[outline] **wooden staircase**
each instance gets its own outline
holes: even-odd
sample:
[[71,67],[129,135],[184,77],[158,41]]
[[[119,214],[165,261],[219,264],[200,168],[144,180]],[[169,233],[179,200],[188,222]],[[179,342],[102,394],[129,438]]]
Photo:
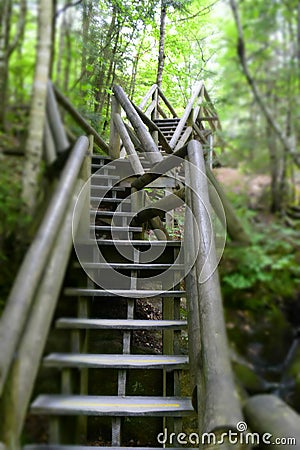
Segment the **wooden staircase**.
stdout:
[[[126,431],[126,420],[134,418],[137,427],[141,427],[141,417],[156,417],[155,430],[161,432],[167,423],[170,431],[181,432],[181,417],[194,413],[190,398],[181,395],[181,372],[188,367],[188,356],[181,354],[181,331],[187,327],[187,322],[180,319],[180,302],[186,293],[178,283],[169,291],[162,291],[162,286],[152,285],[153,276],[169,270],[171,276],[183,270],[183,263],[176,260],[182,241],[150,241],[137,239],[143,228],[129,226],[134,213],[130,196],[126,198],[126,187],[114,186],[119,180],[115,166],[107,165],[108,159],[94,156],[92,168],[97,173],[92,177],[91,192],[91,218],[97,225],[91,225],[91,235],[95,234],[99,249],[105,256],[107,263],[90,261],[82,266],[97,273],[104,281],[109,275],[112,269],[127,278],[123,288],[105,283],[105,290],[90,280],[86,280],[86,286],[69,287],[64,289],[65,302],[77,302],[77,317],[59,317],[56,321],[56,327],[70,334],[70,352],[50,353],[44,359],[43,366],[61,371],[61,393],[50,395],[46,393],[38,396],[31,405],[31,414],[49,417],[49,446],[57,449],[59,445],[86,444],[90,417],[94,416],[100,436],[110,419],[110,438],[106,437],[107,446],[120,447],[132,442],[137,445],[139,433],[128,435]],[[133,346],[133,337],[145,332],[151,342],[153,334],[159,345],[145,354],[139,354],[140,349]],[[140,319],[136,312],[137,302],[147,302],[148,306],[161,310],[161,319]],[[141,393],[134,395],[132,385],[137,370],[147,372],[147,379]],[[103,331],[113,340],[115,335],[121,336],[121,344],[118,352],[112,354],[106,340],[101,346],[101,335]],[[96,371],[100,379],[111,378],[110,387],[107,391],[95,389],[92,384],[94,377],[92,371]],[[153,446],[157,445],[155,435],[145,427],[145,444],[151,441]],[[157,258],[148,264],[146,256],[151,248],[157,250]],[[26,446],[26,450],[34,450],[40,446]],[[95,352],[94,342],[98,342],[99,352]],[[82,270],[77,263],[74,270]],[[72,417],[71,423],[66,421],[66,417]],[[122,210],[115,211],[120,203]],[[107,224],[101,223],[104,218]],[[88,239],[86,245],[91,245]]]
[[[25,450],[83,450],[98,446],[108,449],[128,449],[134,447],[153,450],[161,445],[177,449],[186,428],[182,419],[191,416],[196,434],[234,430],[242,417],[231,370],[218,276],[214,237],[208,215],[210,204],[204,155],[212,152],[211,134],[221,126],[203,82],[198,82],[180,120],[158,85],[153,85],[138,107],[130,101],[120,86],[113,87],[109,146],[78,113],[64,96],[55,89],[56,98],[90,137],[81,136],[71,150],[39,229],[20,268],[0,322],[0,450],[19,450],[28,410],[36,425],[47,423],[47,435],[25,446]],[[170,226],[170,212],[186,204],[184,220],[185,242],[169,239],[166,223]],[[151,198],[152,190],[157,188],[165,193],[165,198]],[[110,156],[94,155],[94,144]],[[166,431],[170,439],[166,444],[157,438]],[[182,374],[189,369],[189,381],[184,384]],[[180,313],[186,300],[187,316]],[[128,120],[124,121],[121,115],[122,107]],[[213,206],[217,215],[220,211],[216,202]],[[207,276],[199,280],[204,269]],[[208,118],[209,129],[204,128]]]

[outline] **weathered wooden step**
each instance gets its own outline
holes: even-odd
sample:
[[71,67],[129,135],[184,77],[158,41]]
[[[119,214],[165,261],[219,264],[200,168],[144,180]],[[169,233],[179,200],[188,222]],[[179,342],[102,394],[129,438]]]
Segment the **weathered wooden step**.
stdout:
[[112,290],[108,291],[99,289],[77,288],[65,288],[64,293],[68,296],[73,296],[112,297],[119,297],[117,296],[133,298],[158,297],[185,297],[185,291],[177,290],[164,291],[152,290],[134,290],[136,289],[128,290],[123,289],[119,290]]
[[113,354],[90,354],[54,353],[47,356],[44,360],[44,365],[50,367],[65,368],[63,367],[78,368],[104,368],[127,369],[162,369],[171,370],[184,368],[188,363],[188,356],[166,355],[161,355]]
[[116,168],[116,166],[111,164],[105,164],[105,165],[97,163],[92,163],[91,165],[92,169],[110,170],[115,170]]
[[111,186],[95,185],[91,185],[91,190],[93,191],[110,193],[116,191],[114,192],[118,192],[125,191],[126,188],[123,186]]
[[146,397],[130,396],[126,397],[108,396],[50,395],[41,395],[31,404],[31,412],[34,414],[57,415],[76,415],[99,416],[164,416],[181,417],[190,414],[193,410],[190,398],[186,397]]
[[[169,241],[165,241],[161,240],[159,241],[151,240],[153,241],[145,240],[140,240],[136,239],[128,240],[120,240],[116,241],[111,239],[97,239],[98,245],[111,246],[118,246],[116,247],[124,246],[145,247],[163,247],[161,248],[168,247],[181,247],[182,241],[177,240]],[[91,240],[86,240],[78,242],[79,244],[94,245],[96,240],[89,239]]]
[[95,173],[97,174],[93,174],[91,180],[95,179],[96,180],[119,180],[120,177],[118,175],[106,174],[99,174]]
[[95,269],[95,270],[108,268],[108,266],[114,269],[119,270],[165,270],[169,269],[177,271],[181,271],[184,270],[184,264],[175,264],[143,263],[133,263],[135,264],[127,263],[113,263],[109,262],[105,263],[101,263],[81,262],[82,266],[87,269]]
[[91,210],[90,212],[90,216],[105,217],[110,217],[108,218],[117,217],[133,217],[137,214],[135,212],[127,211],[109,211],[95,210]]
[[187,321],[171,320],[146,320],[124,319],[95,319],[73,318],[59,318],[56,323],[56,328],[69,329],[107,329],[130,330],[151,330],[156,331],[169,329],[172,330],[179,330],[187,328]]
[[154,122],[158,125],[162,123],[169,123],[167,122],[174,123],[180,123],[178,122],[182,119],[178,118],[167,118],[163,119],[154,119]]
[[102,231],[120,232],[124,233],[131,232],[142,232],[143,228],[141,227],[120,226],[106,225],[91,225],[90,228],[91,230]]

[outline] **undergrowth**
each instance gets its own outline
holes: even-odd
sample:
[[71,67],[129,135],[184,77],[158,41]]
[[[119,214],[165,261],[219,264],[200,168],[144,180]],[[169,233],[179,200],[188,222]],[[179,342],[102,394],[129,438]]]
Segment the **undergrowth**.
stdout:
[[238,205],[237,212],[244,224],[251,239],[251,245],[243,247],[235,246],[229,244],[225,249],[222,261],[220,265],[221,284],[225,302],[229,306],[252,310],[263,308],[269,308],[283,304],[285,300],[295,298],[299,294],[300,276],[300,233],[296,230],[289,228],[276,216],[264,220],[262,216],[258,219],[258,214]]

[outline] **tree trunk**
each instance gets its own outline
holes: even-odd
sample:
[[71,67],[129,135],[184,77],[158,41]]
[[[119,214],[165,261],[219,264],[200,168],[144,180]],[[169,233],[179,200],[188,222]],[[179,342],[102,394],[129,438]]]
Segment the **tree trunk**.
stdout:
[[164,65],[165,55],[165,43],[166,23],[167,7],[165,3],[165,0],[161,0],[161,5],[160,26],[159,51],[158,58],[157,80],[156,83],[160,89],[162,86],[162,81]]
[[20,38],[22,38],[24,34],[27,5],[26,0],[20,0],[19,7],[19,16],[14,35],[14,37],[10,43],[10,33],[12,9],[13,4],[11,0],[4,0],[0,6],[0,106],[1,104],[0,113],[0,130],[5,128],[5,122],[7,103],[8,77],[9,75],[9,59],[11,55],[19,45]]
[[0,130],[5,130],[5,117],[6,113],[7,101],[7,89],[8,67],[8,52],[9,32],[10,28],[11,8],[11,0],[4,0],[1,6],[1,17],[0,40],[0,106],[1,104],[0,112]]
[[26,158],[23,175],[23,200],[28,213],[33,214],[35,210],[37,202],[37,196],[39,189],[39,181],[43,148],[43,134],[45,122],[47,86],[51,59],[52,33],[51,29],[53,12],[52,7],[52,2],[45,0],[40,0],[39,4],[38,25],[38,42],[36,66],[30,115],[29,132],[26,144]]

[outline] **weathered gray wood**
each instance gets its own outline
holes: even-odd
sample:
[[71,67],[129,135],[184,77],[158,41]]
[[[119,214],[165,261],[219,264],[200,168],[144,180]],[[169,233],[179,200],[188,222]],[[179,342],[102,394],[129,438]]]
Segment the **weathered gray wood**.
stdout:
[[[252,432],[257,433],[261,436],[265,435],[265,441],[264,443],[261,437],[259,448],[265,448],[276,447],[276,449],[289,449],[291,450],[299,447],[300,439],[300,418],[299,414],[278,397],[270,394],[262,394],[250,398],[245,402],[244,411],[247,423]],[[276,445],[272,445],[277,439],[281,440]],[[288,441],[287,438],[292,438],[293,440]]]
[[139,108],[135,105],[133,105],[139,116],[149,129],[151,132],[155,131],[159,134],[158,135],[159,142],[164,150],[168,153],[172,154],[173,152],[169,144],[164,135],[158,126]]
[[[160,217],[156,216],[157,217],[152,217],[150,220],[150,224],[158,240],[165,240],[165,239],[169,240],[170,238],[169,234]],[[153,204],[147,192],[145,192],[145,206]]]
[[175,148],[177,143],[191,113],[194,104],[196,100],[199,96],[202,88],[203,86],[203,81],[200,81],[195,87],[194,91],[190,100],[187,106],[186,107],[183,115],[179,122],[177,127],[169,144],[172,149],[174,149]]
[[146,110],[145,113],[145,114],[147,117],[151,116],[151,115],[155,109],[156,107],[156,102],[157,101],[153,100]]
[[191,135],[193,130],[193,128],[192,126],[188,126],[184,132],[182,136],[177,143],[175,147],[175,151],[179,150],[182,146],[184,146]]
[[149,100],[153,95],[155,92],[157,88],[157,85],[155,84],[153,84],[140,103],[139,106],[140,109],[143,109],[146,105]]
[[62,368],[66,367],[85,368],[107,368],[130,369],[167,369],[172,370],[177,368],[182,368],[188,364],[188,356],[168,355],[140,355],[136,354],[132,355],[122,354],[101,354],[65,353],[54,353],[49,355],[44,359],[43,364],[48,367],[57,367]]
[[[158,247],[174,247],[172,246],[179,247],[183,244],[178,240],[147,240],[148,239],[142,240],[138,239],[128,240],[124,240],[126,239],[116,241],[111,239],[97,239],[98,245],[105,246],[115,246],[120,247],[124,246],[145,247],[151,247],[149,246]],[[78,243],[85,245],[94,245],[94,240],[84,240]]]
[[185,265],[190,269],[185,279],[186,284],[187,300],[188,324],[188,335],[190,375],[191,385],[193,393],[197,396],[195,407],[197,411],[201,411],[201,406],[203,399],[201,394],[202,392],[202,381],[201,376],[202,372],[201,363],[201,337],[200,326],[199,303],[197,276],[195,265],[197,246],[199,242],[199,235],[194,229],[193,219],[191,210],[192,206],[191,195],[190,189],[186,189],[186,197],[185,224],[184,247],[184,251]]
[[166,212],[174,209],[183,205],[184,193],[184,188],[173,191],[173,193],[153,203],[149,206],[137,213],[132,222],[137,225],[141,224],[157,216],[164,217]]
[[96,145],[100,147],[107,155],[109,152],[109,147],[106,143],[100,136],[97,132],[83,117],[73,106],[67,98],[59,91],[57,87],[53,86],[56,98],[59,103],[63,106],[65,110],[69,112],[73,118],[78,124],[86,133],[94,136],[94,141]]
[[121,112],[121,107],[120,103],[116,100],[115,96],[113,94],[111,101],[111,110],[110,129],[109,150],[109,156],[113,159],[118,159],[120,156],[120,134],[118,129],[116,126],[114,119],[115,114],[120,114]]
[[[109,267],[120,270],[122,269],[127,270],[162,270],[166,269],[175,270],[183,270],[184,266],[180,264],[165,264],[149,263],[151,264],[143,263],[109,263]],[[91,263],[83,262],[85,268],[93,269],[97,270],[107,268],[108,264],[106,263]]]
[[113,88],[113,92],[123,108],[128,118],[136,132],[138,138],[143,146],[144,150],[147,154],[147,156],[152,163],[156,163],[162,160],[163,158],[155,144],[151,136],[146,127],[135,110],[135,109],[129,100],[121,87],[115,85]]
[[150,172],[146,173],[133,182],[131,186],[138,190],[143,188],[173,168],[178,166],[181,162],[178,158],[185,158],[187,151],[187,144],[181,148],[168,157],[167,157],[162,161],[158,164],[154,165]]
[[130,159],[129,160],[135,174],[139,175],[143,175],[145,173],[134,146],[131,140],[124,123],[120,115],[121,114],[114,114],[113,117],[113,121],[117,130],[121,137],[124,146],[128,155],[130,155]]
[[205,176],[205,164],[201,144],[193,139],[188,146],[188,159],[190,163],[188,172],[189,176],[188,185],[192,186],[191,195],[192,210],[200,233],[200,246],[196,261],[196,265],[199,300],[199,320],[201,331],[201,348],[203,383],[205,390],[202,405],[203,416],[202,431],[209,432],[216,430],[222,430],[235,429],[238,422],[242,420],[242,414],[238,399],[237,391],[234,383],[228,347],[218,272],[213,230],[207,213],[210,209],[207,180]]
[[[209,105],[210,110],[212,111],[212,115],[217,118],[217,122],[216,126],[214,123],[215,128],[220,130],[222,129],[220,120],[217,112],[207,91],[205,87],[204,88],[204,97],[207,102]],[[209,109],[205,108],[206,111],[209,111],[207,110]]]
[[44,143],[46,164],[52,164],[55,160],[57,156],[54,141],[49,124],[47,116],[46,115],[45,122]]
[[18,344],[32,304],[33,298],[46,264],[58,231],[64,216],[67,205],[73,192],[74,186],[88,148],[89,142],[86,137],[81,137],[76,143],[64,170],[40,227],[35,238],[26,254],[15,281],[7,301],[6,306],[2,315],[0,325],[0,394],[1,392],[11,363]]
[[37,398],[32,405],[31,412],[35,414],[74,415],[79,414],[101,416],[161,416],[178,416],[189,415],[192,410],[190,399],[185,397],[147,397],[129,396],[125,397],[99,396],[73,396],[43,395]]
[[164,118],[167,118],[167,115],[161,107],[162,106],[158,105],[157,108],[158,113]]
[[48,80],[47,89],[47,97],[46,106],[47,116],[57,152],[62,152],[68,149],[70,145],[63,125],[58,107],[53,90],[52,83]]
[[86,319],[60,318],[56,323],[57,328],[74,329],[117,329],[136,330],[140,329],[159,330],[167,328],[179,330],[183,329],[187,327],[187,321],[171,320],[151,320],[111,319]]
[[131,290],[120,289],[112,290],[108,291],[99,289],[70,288],[66,288],[64,291],[67,296],[107,297],[125,296],[134,298],[153,297],[185,297],[185,291],[177,290],[164,291],[154,290],[133,289]]
[[72,246],[72,225],[76,226],[76,222],[73,223],[73,210],[84,181],[78,181],[76,192],[65,213],[65,219],[58,234],[46,267],[44,276],[40,283],[35,297],[35,301],[25,327],[15,360],[12,365],[1,403],[1,414],[0,433],[9,448],[18,448],[19,441],[36,376],[38,371],[45,344],[60,291]]

